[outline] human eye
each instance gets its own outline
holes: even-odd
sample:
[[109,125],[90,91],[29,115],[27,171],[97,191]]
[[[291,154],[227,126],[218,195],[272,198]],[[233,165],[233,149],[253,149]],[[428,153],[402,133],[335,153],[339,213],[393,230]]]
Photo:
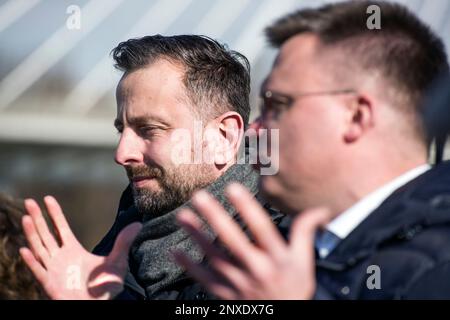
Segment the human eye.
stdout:
[[285,108],[286,107],[286,103],[285,99],[280,98],[276,97],[273,97],[271,104],[271,108],[274,113],[277,114],[281,113]]
[[265,117],[271,118],[274,119],[278,119],[281,113],[285,110],[286,106],[286,101],[280,97],[274,96],[275,95],[272,96],[263,98],[263,100],[261,104],[261,114]]
[[154,136],[162,129],[156,126],[143,126],[138,128],[138,131],[141,136],[144,137],[148,138]]

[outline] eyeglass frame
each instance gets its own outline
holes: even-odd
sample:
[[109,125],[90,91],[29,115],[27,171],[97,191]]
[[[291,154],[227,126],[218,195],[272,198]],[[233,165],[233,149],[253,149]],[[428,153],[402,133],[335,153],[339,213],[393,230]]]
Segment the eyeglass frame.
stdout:
[[299,99],[304,97],[319,96],[333,95],[350,94],[357,94],[357,91],[354,89],[341,89],[337,90],[320,91],[312,92],[304,92],[293,94],[285,94],[281,93],[271,90],[264,90],[260,96],[262,98],[262,102],[260,105],[260,109],[261,117],[265,120],[267,111],[265,109],[267,104],[266,101],[267,99],[271,99],[275,96],[286,99],[286,101],[281,103],[283,108],[277,112],[275,118],[278,119],[281,114],[292,107],[293,104]]

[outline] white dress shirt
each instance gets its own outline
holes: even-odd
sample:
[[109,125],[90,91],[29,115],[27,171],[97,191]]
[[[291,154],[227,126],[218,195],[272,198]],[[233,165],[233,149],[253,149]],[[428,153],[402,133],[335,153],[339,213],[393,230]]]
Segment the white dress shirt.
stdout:
[[[425,172],[431,168],[431,166],[427,164],[423,164],[397,177],[369,194],[357,202],[335,218],[325,227],[326,232],[330,232],[337,237],[337,239],[343,240],[365,219],[389,197],[394,191]],[[325,258],[337,244],[335,239],[335,244],[326,245],[322,248],[318,248],[318,253],[321,258]]]

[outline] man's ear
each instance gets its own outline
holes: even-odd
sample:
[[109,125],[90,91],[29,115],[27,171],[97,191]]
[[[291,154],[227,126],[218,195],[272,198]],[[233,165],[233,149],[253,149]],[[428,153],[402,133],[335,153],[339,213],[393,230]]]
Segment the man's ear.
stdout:
[[356,141],[361,138],[364,133],[374,125],[374,119],[373,100],[368,96],[360,94],[351,97],[348,101],[347,108],[348,114],[347,121],[344,134],[344,139],[346,143],[352,143]]
[[232,111],[229,111],[216,118],[216,122],[218,131],[216,146],[214,153],[214,162],[218,165],[226,164],[235,159],[238,152],[243,137],[244,131],[244,122],[242,116],[236,112]]

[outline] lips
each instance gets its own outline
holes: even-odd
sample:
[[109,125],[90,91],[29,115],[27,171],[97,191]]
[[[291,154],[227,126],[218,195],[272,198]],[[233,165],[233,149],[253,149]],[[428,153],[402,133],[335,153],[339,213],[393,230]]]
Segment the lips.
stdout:
[[155,179],[155,177],[149,176],[140,176],[136,177],[133,177],[131,180],[133,184],[137,187],[141,187],[142,186],[147,182],[151,180]]
[[155,177],[149,176],[136,176],[138,177],[134,177],[131,179],[133,182],[137,182],[143,180],[152,179]]

